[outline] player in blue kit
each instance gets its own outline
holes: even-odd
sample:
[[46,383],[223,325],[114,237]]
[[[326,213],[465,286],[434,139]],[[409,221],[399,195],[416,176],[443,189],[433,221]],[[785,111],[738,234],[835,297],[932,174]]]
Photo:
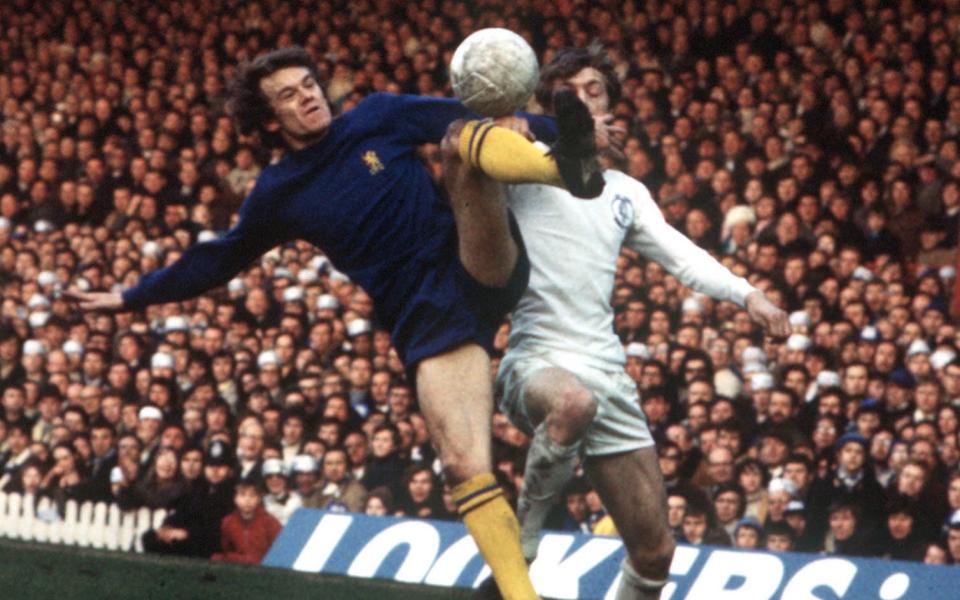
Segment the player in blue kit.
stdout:
[[[226,282],[271,247],[291,240],[304,239],[320,247],[337,267],[365,289],[373,299],[378,320],[392,331],[392,340],[417,385],[420,403],[462,516],[505,598],[536,598],[520,548],[518,524],[491,471],[490,425],[493,406],[488,351],[496,328],[526,288],[530,268],[519,232],[504,203],[500,184],[474,167],[481,164],[487,174],[511,181],[559,182],[557,165],[517,133],[470,121],[459,140],[465,109],[456,100],[375,94],[334,120],[321,88],[315,64],[301,48],[271,51],[240,68],[232,88],[232,106],[241,131],[282,142],[288,151],[280,161],[266,168],[240,210],[238,224],[221,239],[191,246],[174,265],[144,275],[136,286],[123,292],[70,292],[82,310],[137,310],[151,304],[185,300]],[[588,164],[593,142],[593,123],[586,109],[571,94],[557,99],[569,109],[556,120],[560,138],[555,149],[569,188],[584,196],[599,192]],[[417,145],[441,141],[449,204],[437,189],[416,154]],[[548,136],[555,131],[552,119],[529,116],[533,133]],[[497,160],[498,153],[510,155],[508,161]]]

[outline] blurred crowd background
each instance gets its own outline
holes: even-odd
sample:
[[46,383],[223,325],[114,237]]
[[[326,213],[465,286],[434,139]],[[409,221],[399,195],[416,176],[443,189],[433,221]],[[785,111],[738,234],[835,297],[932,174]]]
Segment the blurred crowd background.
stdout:
[[[229,284],[188,302],[156,306],[139,313],[81,314],[62,295],[69,288],[104,290],[129,287],[144,273],[171,263],[190,245],[224,234],[258,175],[279,154],[235,133],[222,94],[238,63],[274,46],[303,45],[318,61],[331,105],[343,112],[372,92],[450,95],[446,66],[459,41],[479,27],[502,26],[525,35],[544,63],[560,48],[599,41],[615,64],[624,92],[611,109],[624,134],[625,163],[608,162],[648,185],[670,222],[789,311],[793,334],[786,340],[768,339],[742,308],[692,293],[659,266],[627,250],[621,255],[613,301],[619,333],[659,448],[672,527],[683,542],[947,562],[960,562],[960,367],[958,330],[950,313],[960,208],[960,2],[953,0],[648,1],[422,0],[151,2],[9,0],[0,5],[0,274],[2,289],[0,337],[0,490],[50,497],[59,508],[69,499],[119,502],[123,508],[166,508],[172,515],[143,541],[152,551],[256,562],[297,506],[455,519],[411,385],[365,294],[305,242],[275,248]],[[549,522],[552,528],[615,533],[594,491],[579,477],[570,483]],[[498,413],[493,422],[497,475],[513,494],[521,483],[527,438]],[[422,157],[439,178],[438,148],[425,146]],[[496,338],[503,351],[509,323]]]

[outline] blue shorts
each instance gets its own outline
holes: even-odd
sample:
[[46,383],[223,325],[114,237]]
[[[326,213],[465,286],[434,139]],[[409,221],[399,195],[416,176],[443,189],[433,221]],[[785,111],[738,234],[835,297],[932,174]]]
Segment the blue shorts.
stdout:
[[406,300],[391,330],[392,343],[406,366],[408,377],[413,376],[418,361],[444,352],[465,343],[477,343],[490,354],[494,336],[506,315],[516,306],[527,286],[530,274],[530,262],[516,221],[511,213],[509,219],[511,233],[518,247],[517,262],[508,282],[502,287],[489,287],[479,282],[468,273],[459,258],[456,236],[451,239],[433,261],[419,264],[415,278],[418,283],[410,285]]

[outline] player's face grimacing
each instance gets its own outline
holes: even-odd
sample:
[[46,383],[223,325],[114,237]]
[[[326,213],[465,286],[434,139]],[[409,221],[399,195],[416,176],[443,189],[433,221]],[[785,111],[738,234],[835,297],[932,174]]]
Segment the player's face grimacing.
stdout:
[[267,128],[272,131],[279,131],[290,147],[295,150],[305,147],[321,138],[326,132],[331,121],[330,109],[319,84],[309,70],[303,67],[288,67],[279,70],[261,80],[260,87],[276,116],[276,120],[268,124]]
[[574,92],[577,96],[587,107],[592,116],[606,115],[609,109],[609,98],[604,78],[600,71],[592,67],[585,67],[571,77],[561,81],[557,81],[553,90],[568,89]]

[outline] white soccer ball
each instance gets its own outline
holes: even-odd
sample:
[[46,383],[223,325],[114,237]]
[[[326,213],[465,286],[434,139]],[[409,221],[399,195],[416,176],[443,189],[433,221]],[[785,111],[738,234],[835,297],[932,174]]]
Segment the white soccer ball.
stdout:
[[539,77],[538,61],[533,50],[521,36],[509,30],[501,28],[487,28],[476,31],[465,39],[456,50],[450,63],[450,77],[454,92],[465,106],[480,115],[487,117],[498,117],[510,114],[525,106],[533,93]]

